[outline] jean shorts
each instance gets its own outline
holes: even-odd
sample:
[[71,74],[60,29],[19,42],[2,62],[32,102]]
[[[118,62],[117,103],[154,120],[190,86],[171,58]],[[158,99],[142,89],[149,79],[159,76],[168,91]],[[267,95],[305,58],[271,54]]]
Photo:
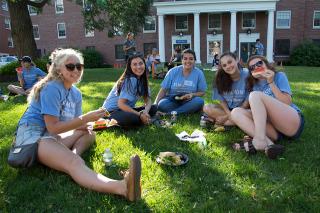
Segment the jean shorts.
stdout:
[[292,136],[287,136],[280,132],[278,132],[278,137],[277,141],[281,140],[282,139],[287,139],[291,140],[298,139],[302,133],[304,128],[305,120],[303,114],[300,112],[298,113],[300,117],[300,125],[296,133]]
[[19,126],[16,133],[15,143],[18,147],[20,145],[24,145],[31,144],[37,142],[41,139],[46,139],[50,138],[56,140],[58,140],[57,139],[49,135],[49,133],[47,132],[45,127],[42,127],[38,125],[30,124],[23,124]]

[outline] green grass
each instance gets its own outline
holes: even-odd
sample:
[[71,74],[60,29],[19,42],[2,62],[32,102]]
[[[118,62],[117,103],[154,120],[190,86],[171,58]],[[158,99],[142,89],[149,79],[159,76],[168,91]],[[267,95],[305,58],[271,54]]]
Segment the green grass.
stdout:
[[[301,138],[293,142],[281,141],[287,148],[285,153],[280,159],[273,161],[269,160],[261,153],[254,156],[249,156],[245,153],[232,151],[230,147],[231,141],[244,136],[240,130],[234,129],[226,133],[215,133],[211,131],[207,131],[208,148],[204,149],[199,148],[196,144],[185,143],[178,140],[174,134],[185,130],[190,133],[199,126],[199,114],[178,117],[178,123],[171,129],[160,129],[153,126],[127,131],[116,129],[100,132],[97,136],[96,144],[83,155],[84,159],[89,167],[112,178],[121,179],[117,172],[128,167],[129,157],[135,153],[139,154],[142,160],[142,177],[143,199],[135,203],[131,203],[117,196],[98,193],[80,187],[69,177],[62,173],[54,171],[43,166],[37,166],[31,169],[14,169],[8,166],[6,162],[13,133],[18,120],[26,108],[25,98],[21,97],[12,98],[7,102],[0,102],[0,212],[320,212],[320,175],[319,171],[320,159],[319,139],[320,120],[319,111],[320,89],[320,68],[286,67],[286,72],[290,81],[294,96],[293,101],[303,110],[306,120],[306,126]],[[106,69],[90,69],[85,72],[84,79],[78,86],[83,93],[84,105],[84,112],[100,107],[113,84],[122,72],[120,70]],[[158,165],[154,159],[160,151],[181,151],[189,156],[189,163],[180,167],[169,167]],[[102,161],[103,150],[109,147],[114,155],[114,166],[110,168],[105,168]],[[161,80],[150,80],[154,98],[159,88]],[[212,84],[213,72],[205,71],[209,89]],[[206,103],[210,102],[211,93],[208,89],[205,99]],[[3,89],[8,84],[0,84]]]

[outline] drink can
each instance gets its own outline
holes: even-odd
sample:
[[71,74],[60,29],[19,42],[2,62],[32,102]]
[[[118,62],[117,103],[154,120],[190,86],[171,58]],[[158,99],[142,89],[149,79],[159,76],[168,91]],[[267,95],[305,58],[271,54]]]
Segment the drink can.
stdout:
[[208,121],[206,121],[204,116],[201,116],[200,122],[200,126],[203,128],[206,128],[208,123],[206,122]]
[[177,120],[177,112],[176,111],[172,111],[171,114],[171,120],[172,122],[176,122]]

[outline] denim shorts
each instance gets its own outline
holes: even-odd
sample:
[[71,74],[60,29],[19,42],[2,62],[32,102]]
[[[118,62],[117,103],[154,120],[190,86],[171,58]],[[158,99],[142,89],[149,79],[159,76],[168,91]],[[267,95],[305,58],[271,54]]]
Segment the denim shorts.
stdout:
[[45,127],[42,127],[38,125],[30,124],[23,124],[18,127],[16,134],[15,142],[17,146],[21,145],[25,145],[30,144],[37,142],[41,139],[46,139],[50,138],[56,140],[58,140],[54,137],[49,135],[49,133],[47,132]]
[[278,132],[278,137],[277,141],[281,140],[282,139],[287,139],[291,140],[298,139],[302,133],[304,128],[305,120],[303,115],[300,111],[298,114],[299,114],[300,120],[300,125],[296,133],[292,136],[287,136],[280,132]]

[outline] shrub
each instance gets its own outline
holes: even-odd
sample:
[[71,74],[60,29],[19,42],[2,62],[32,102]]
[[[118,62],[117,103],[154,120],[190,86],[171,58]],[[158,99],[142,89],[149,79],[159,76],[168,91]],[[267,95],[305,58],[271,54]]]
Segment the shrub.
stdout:
[[12,62],[5,65],[1,67],[0,68],[0,74],[3,75],[16,75],[16,73],[15,69],[18,67],[20,67],[20,62],[18,61],[14,61],[16,62]]
[[34,61],[34,62],[38,68],[39,68],[45,72],[47,72],[46,63],[47,65],[48,59],[44,58],[39,58]]
[[319,61],[320,55],[320,47],[310,41],[305,41],[299,45],[295,48],[293,50],[290,56],[290,64],[293,65],[315,66],[320,66],[320,59]]
[[96,50],[92,49],[84,49],[86,50],[81,50],[82,53],[84,58],[85,66],[87,68],[98,68],[103,66],[103,57],[101,53]]

